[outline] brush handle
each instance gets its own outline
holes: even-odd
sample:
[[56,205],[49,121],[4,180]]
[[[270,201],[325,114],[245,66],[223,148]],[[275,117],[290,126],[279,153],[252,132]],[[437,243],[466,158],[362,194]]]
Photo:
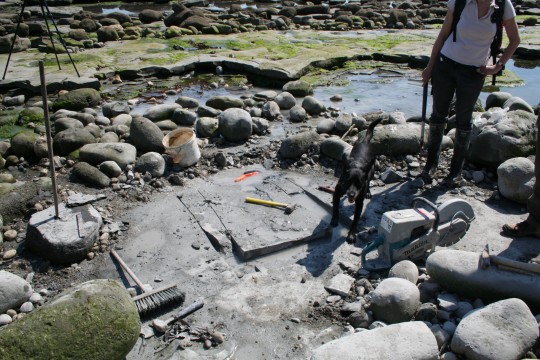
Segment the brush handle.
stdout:
[[128,266],[120,257],[116,252],[116,251],[111,249],[110,252],[113,256],[120,264],[122,268],[126,271],[139,287],[141,292],[146,292],[144,288],[143,284],[134,273]]

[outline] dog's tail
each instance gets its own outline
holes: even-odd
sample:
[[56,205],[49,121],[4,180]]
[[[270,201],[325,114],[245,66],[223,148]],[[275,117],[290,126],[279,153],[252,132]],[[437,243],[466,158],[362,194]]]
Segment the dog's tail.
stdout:
[[369,143],[373,137],[374,129],[383,119],[381,118],[378,119],[371,122],[367,129],[366,134],[363,140],[363,142]]

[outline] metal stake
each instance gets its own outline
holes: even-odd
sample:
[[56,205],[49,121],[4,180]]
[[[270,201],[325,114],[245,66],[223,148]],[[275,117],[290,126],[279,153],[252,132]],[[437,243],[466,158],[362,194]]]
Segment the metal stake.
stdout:
[[41,87],[42,99],[43,104],[46,133],[48,152],[49,164],[52,182],[53,192],[53,196],[55,208],[56,219],[59,219],[59,205],[58,200],[56,178],[54,162],[53,157],[53,152],[51,132],[48,103],[47,97],[47,93],[44,69],[44,63],[41,59],[39,62],[39,67]]

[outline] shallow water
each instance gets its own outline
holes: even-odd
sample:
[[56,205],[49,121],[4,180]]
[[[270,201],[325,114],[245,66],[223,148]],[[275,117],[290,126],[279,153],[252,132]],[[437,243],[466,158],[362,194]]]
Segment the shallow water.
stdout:
[[[344,112],[355,113],[359,115],[374,111],[392,112],[397,111],[403,112],[406,118],[422,115],[422,89],[419,71],[407,72],[400,75],[396,73],[382,71],[370,73],[358,73],[347,76],[349,85],[316,87],[313,96],[329,107],[337,108]],[[500,87],[499,91],[509,92],[514,96],[520,97],[532,106],[537,105],[540,100],[540,71],[535,68],[528,68],[516,67],[512,60],[507,65],[508,69],[514,72],[525,81],[524,85],[516,87]],[[179,95],[192,97],[197,99],[202,106],[211,97],[219,95],[225,95],[237,97],[244,95],[251,95],[267,89],[254,87],[248,90],[243,90],[236,87],[211,89],[202,91],[198,86],[183,88]],[[136,113],[144,113],[152,104],[140,103],[132,110]],[[484,106],[490,92],[481,92],[480,98]],[[428,95],[427,106],[427,117],[431,113],[432,99]],[[163,103],[172,104],[178,96],[168,96]],[[337,94],[342,95],[343,100],[338,102],[331,101],[330,98]],[[296,98],[300,104],[301,98]]]

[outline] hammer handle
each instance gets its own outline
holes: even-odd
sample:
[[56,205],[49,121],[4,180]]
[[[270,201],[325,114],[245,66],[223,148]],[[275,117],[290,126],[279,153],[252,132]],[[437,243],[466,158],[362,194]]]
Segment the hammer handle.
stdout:
[[254,198],[250,197],[246,197],[245,200],[245,202],[263,205],[280,207],[284,207],[284,208],[288,207],[288,205],[284,203],[282,203],[271,201]]
[[502,265],[508,268],[521,270],[526,272],[540,274],[540,264],[526,263],[513,260],[502,257],[492,255],[490,258],[491,262],[497,265]]

